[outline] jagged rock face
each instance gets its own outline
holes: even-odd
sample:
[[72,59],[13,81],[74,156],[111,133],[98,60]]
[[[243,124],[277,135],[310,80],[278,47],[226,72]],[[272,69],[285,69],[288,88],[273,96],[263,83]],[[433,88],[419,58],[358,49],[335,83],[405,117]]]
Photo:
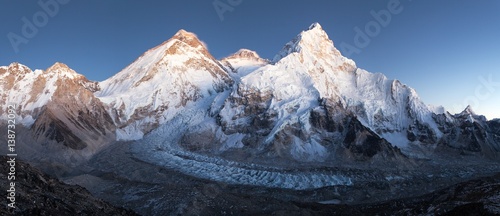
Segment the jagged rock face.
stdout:
[[492,120],[488,122],[488,125],[490,129],[490,132],[496,135],[500,135],[500,119],[495,119],[497,120]]
[[343,143],[345,148],[349,150],[351,154],[353,154],[355,159],[365,161],[370,159],[375,156],[383,157],[381,158],[388,160],[404,159],[404,157],[398,149],[384,139],[380,137],[376,134],[361,124],[356,118],[352,118],[349,123],[347,127],[347,133],[345,136]]
[[376,157],[386,160],[399,160],[403,161],[406,160],[398,148],[394,146],[386,140],[370,129],[362,124],[354,114],[349,111],[343,110],[344,108],[338,103],[333,103],[325,100],[322,105],[326,111],[326,116],[330,117],[324,125],[332,132],[336,132],[342,135],[342,147],[348,150],[349,152],[348,156],[352,156],[356,160],[366,161]]
[[411,142],[419,142],[425,144],[429,144],[436,143],[438,142],[438,138],[435,131],[432,130],[428,125],[417,120],[414,124],[410,125],[409,126],[407,130],[407,139]]
[[[490,138],[490,144],[491,142],[497,152],[500,152],[500,119],[496,119],[498,120],[493,120],[488,122],[489,132],[487,136]],[[493,144],[497,143],[496,144],[496,145]]]
[[[258,132],[264,135],[269,134],[269,126],[274,122],[272,118],[273,113],[267,113],[272,98],[272,94],[267,92],[255,91],[242,89],[240,88],[236,95],[230,96],[227,100],[233,107],[239,111],[232,117],[231,121],[237,124],[232,124],[224,119],[221,123],[223,130],[229,133],[251,133]],[[240,122],[243,124],[238,124]]]
[[34,133],[37,138],[36,140],[43,145],[47,142],[54,141],[58,143],[62,143],[63,145],[76,150],[81,150],[87,147],[87,143],[74,134],[71,130],[66,127],[67,126],[65,122],[61,120],[50,111],[45,111],[37,120],[31,129]]
[[500,146],[498,137],[498,121],[486,121],[485,117],[474,114],[468,107],[464,112],[454,115],[447,113],[436,115],[434,117],[438,123],[441,131],[443,131],[443,137],[439,141],[440,144],[463,151],[476,152],[492,157],[496,157],[500,151]]
[[405,160],[400,151],[370,129],[363,125],[351,111],[345,109],[340,102],[334,102],[328,99],[310,98],[302,98],[288,102],[283,102],[291,99],[272,90],[264,91],[244,85],[245,81],[239,85],[238,91],[234,92],[226,101],[225,105],[218,117],[222,130],[226,135],[239,134],[245,134],[241,141],[247,148],[264,150],[269,155],[303,161],[324,161],[328,160],[347,161],[365,161],[370,160],[375,156],[384,160],[400,159]]
[[59,88],[55,92],[51,101],[46,105],[44,110],[35,122],[31,129],[39,142],[43,143],[45,138],[62,144],[72,149],[81,150],[90,147],[90,151],[95,152],[105,144],[115,140],[115,126],[110,116],[101,101],[94,96],[93,93],[85,88],[76,80],[59,80],[57,84]]

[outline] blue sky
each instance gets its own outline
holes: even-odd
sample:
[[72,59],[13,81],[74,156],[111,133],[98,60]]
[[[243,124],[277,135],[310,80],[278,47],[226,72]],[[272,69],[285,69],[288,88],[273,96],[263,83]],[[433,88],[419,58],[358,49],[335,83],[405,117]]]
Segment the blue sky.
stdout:
[[[256,50],[262,57],[271,58],[280,50],[283,45],[312,23],[319,22],[338,48],[342,44],[348,44],[355,47],[356,27],[364,31],[365,27],[376,20],[371,13],[389,9],[388,4],[395,4],[396,0],[363,1],[359,0],[300,1],[232,0],[217,0],[218,5],[226,5],[226,10],[220,17],[211,0],[163,1],[140,1],[136,0],[110,1],[90,0],[86,1],[66,0],[10,1],[3,0],[0,12],[0,65],[7,65],[13,62],[20,62],[32,68],[45,69],[57,61],[65,63],[91,80],[101,81],[120,71],[147,50],[167,40],[181,28],[196,33],[208,46],[211,53],[218,58],[227,56],[241,48]],[[370,42],[356,53],[349,55],[360,67],[372,72],[380,72],[392,79],[398,79],[414,88],[426,103],[444,106],[452,112],[459,112],[468,104],[472,104],[475,111],[490,118],[500,118],[500,1],[493,0],[471,1],[461,0],[455,1],[399,0],[398,13],[391,15],[391,21],[369,37]],[[24,17],[33,23],[33,17],[38,18],[37,32],[27,36],[23,35]],[[44,11],[38,2],[58,2],[58,12],[44,17]],[[24,37],[26,43],[17,42],[17,52],[12,45],[13,35]]]

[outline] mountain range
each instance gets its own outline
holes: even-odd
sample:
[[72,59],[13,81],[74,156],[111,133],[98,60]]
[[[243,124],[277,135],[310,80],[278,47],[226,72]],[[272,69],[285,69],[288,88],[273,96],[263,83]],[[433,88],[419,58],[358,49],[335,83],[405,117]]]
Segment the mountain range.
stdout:
[[451,114],[443,108],[426,105],[419,97],[415,90],[397,80],[391,80],[379,73],[372,73],[357,67],[354,61],[343,56],[319,24],[315,23],[285,44],[272,60],[263,59],[254,51],[242,49],[224,59],[216,59],[194,33],[180,30],[170,39],[147,51],[117,74],[101,82],[91,81],[62,63],[57,63],[45,70],[33,70],[17,62],[0,68],[0,115],[3,120],[7,120],[7,104],[15,104],[19,126],[24,134],[19,145],[32,160],[49,157],[61,163],[77,163],[89,159],[112,142],[131,141],[140,144],[135,154],[149,157],[152,162],[162,164],[173,160],[165,154],[218,164],[241,163],[259,166],[276,166],[286,168],[316,164],[323,166],[364,163],[411,165],[417,160],[427,160],[447,154],[468,155],[481,158],[498,159],[500,151],[500,119],[488,120],[468,107],[461,113]]

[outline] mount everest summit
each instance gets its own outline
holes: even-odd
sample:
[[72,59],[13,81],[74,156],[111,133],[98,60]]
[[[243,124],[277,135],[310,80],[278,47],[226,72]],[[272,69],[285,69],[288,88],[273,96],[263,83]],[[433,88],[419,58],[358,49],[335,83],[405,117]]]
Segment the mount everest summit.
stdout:
[[0,67],[0,99],[5,102],[0,108],[1,119],[7,119],[7,104],[16,104],[19,124],[26,135],[22,140],[26,153],[37,159],[51,154],[56,160],[73,162],[88,159],[112,142],[121,141],[132,141],[137,144],[136,154],[149,157],[152,163],[162,164],[179,157],[188,158],[196,162],[204,161],[199,165],[242,163],[258,166],[283,166],[318,163],[326,166],[360,162],[377,163],[410,164],[412,159],[429,159],[442,153],[461,154],[497,159],[500,151],[500,122],[476,114],[468,107],[461,113],[436,112],[423,102],[413,89],[396,80],[391,80],[379,73],[371,73],[357,67],[354,61],[342,55],[319,24],[315,23],[287,43],[272,60],[261,59],[255,51],[242,49],[227,57],[219,60],[213,57],[195,34],[180,30],[170,39],[146,52],[117,74],[102,82],[92,82],[60,62],[45,70],[32,70],[18,63]]

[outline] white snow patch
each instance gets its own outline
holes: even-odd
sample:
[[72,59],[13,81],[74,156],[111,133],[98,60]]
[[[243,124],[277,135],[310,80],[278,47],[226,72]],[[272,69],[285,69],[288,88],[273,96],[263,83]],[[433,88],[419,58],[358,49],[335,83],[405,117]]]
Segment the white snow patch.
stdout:
[[385,133],[381,135],[381,136],[393,145],[398,147],[401,148],[407,148],[410,142],[407,138],[405,133],[403,132],[396,132],[392,133]]

